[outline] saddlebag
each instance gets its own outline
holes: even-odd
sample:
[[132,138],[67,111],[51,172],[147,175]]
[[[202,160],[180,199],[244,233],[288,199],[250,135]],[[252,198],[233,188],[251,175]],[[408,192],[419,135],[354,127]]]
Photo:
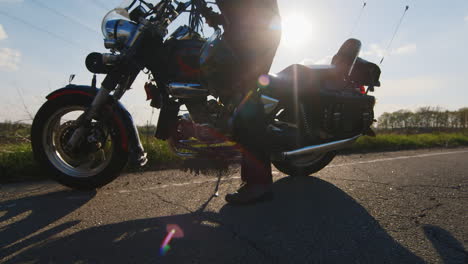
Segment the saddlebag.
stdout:
[[349,90],[347,91],[322,88],[313,92],[306,102],[307,105],[302,112],[303,116],[303,127],[309,137],[325,139],[342,139],[351,137],[360,134],[367,134],[369,131],[374,119],[374,115],[373,108],[375,104],[375,97]]
[[[364,77],[365,73],[374,72],[375,68],[363,61],[358,61],[357,68],[354,69],[357,78],[352,87],[344,87],[342,82],[337,79],[332,68],[328,69],[313,69],[300,65],[294,65],[282,72],[281,75],[293,76],[297,79],[292,87],[297,86],[298,110],[301,117],[299,123],[308,141],[335,139],[345,139],[360,134],[368,134],[375,118],[373,110],[375,103],[375,97],[363,94],[357,89],[358,85],[376,85],[381,71],[376,71],[377,75]],[[289,98],[295,98],[294,95]]]

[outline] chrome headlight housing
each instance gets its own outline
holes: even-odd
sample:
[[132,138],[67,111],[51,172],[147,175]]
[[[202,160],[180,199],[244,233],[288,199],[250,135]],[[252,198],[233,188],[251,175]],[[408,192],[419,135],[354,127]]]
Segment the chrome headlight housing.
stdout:
[[102,32],[104,36],[105,47],[109,49],[120,49],[126,46],[130,40],[132,40],[139,26],[134,22],[130,20],[129,15],[127,10],[122,8],[116,8],[108,13],[104,18],[102,22]]

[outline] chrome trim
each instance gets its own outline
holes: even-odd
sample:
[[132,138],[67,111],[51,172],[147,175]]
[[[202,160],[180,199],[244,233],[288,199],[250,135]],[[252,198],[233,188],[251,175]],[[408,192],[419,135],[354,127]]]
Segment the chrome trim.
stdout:
[[[110,140],[110,148],[105,149],[101,149],[89,154],[86,158],[79,158],[77,159],[69,155],[66,150],[68,146],[63,146],[61,139],[63,131],[68,126],[73,126],[76,121],[69,121],[61,124],[62,118],[66,115],[74,111],[85,112],[87,108],[80,106],[66,106],[59,109],[47,120],[43,129],[42,141],[42,145],[44,149],[44,153],[50,163],[58,170],[69,177],[80,178],[92,177],[102,172],[109,164],[113,154],[113,150],[115,146],[114,142]],[[78,129],[86,133],[85,128],[78,128],[73,135],[77,134]]]
[[109,53],[105,53],[103,54],[102,55],[102,60],[103,64],[108,65],[113,65],[117,63],[120,59],[120,55],[113,54]]
[[340,149],[345,147],[351,144],[360,137],[363,135],[358,135],[351,138],[331,142],[317,145],[310,146],[290,151],[281,153],[279,158],[282,160],[289,160],[306,156],[306,155],[310,155],[314,154],[327,152]]
[[113,49],[117,48],[117,43],[115,39],[105,39],[104,42],[104,47],[107,49]]
[[142,25],[138,25],[132,21],[128,21],[123,19],[114,19],[106,22],[104,35],[105,37],[104,42],[104,46],[108,49],[115,49],[125,47],[131,47],[139,36],[144,26]]
[[279,103],[279,100],[276,99],[265,95],[261,95],[261,100],[264,105],[264,110],[266,114],[269,114],[275,110]]
[[105,23],[103,33],[105,39],[108,40],[115,40],[115,31],[114,31],[116,26],[119,21],[118,19],[112,19],[114,20],[110,20]]
[[208,96],[209,94],[208,90],[201,88],[203,87],[199,84],[181,83],[171,83],[167,86],[171,95],[177,98],[191,98],[195,97]]
[[131,37],[127,38],[127,41],[126,46],[128,47],[132,47],[138,39],[142,33],[144,28],[144,25],[138,25],[140,26],[136,26],[136,30],[133,31]]
[[290,127],[298,129],[298,125],[294,123],[292,123],[281,121],[275,121],[274,124],[279,125],[286,125]]
[[319,64],[316,64],[312,65],[303,65],[310,69],[320,70],[323,69],[334,69],[337,67],[334,65],[327,65]]
[[133,22],[124,20],[119,20],[117,25],[115,38],[118,42],[123,43],[127,43],[135,34],[137,30],[138,26],[138,25]]

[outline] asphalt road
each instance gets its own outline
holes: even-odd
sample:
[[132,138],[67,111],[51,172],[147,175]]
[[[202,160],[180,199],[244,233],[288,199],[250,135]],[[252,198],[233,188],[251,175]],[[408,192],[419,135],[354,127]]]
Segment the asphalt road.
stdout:
[[[292,178],[275,171],[275,200],[252,206],[236,207],[226,205],[223,195],[236,189],[240,183],[238,168],[224,175],[220,185],[219,197],[213,196],[217,177],[208,175],[194,175],[183,171],[172,170],[122,176],[108,186],[91,193],[73,191],[50,182],[13,184],[0,186],[0,262],[5,263],[425,263],[468,263],[467,245],[468,241],[468,149],[410,151],[359,155],[340,156],[329,166],[312,177]],[[160,247],[168,231],[177,230],[165,255],[160,255]]]

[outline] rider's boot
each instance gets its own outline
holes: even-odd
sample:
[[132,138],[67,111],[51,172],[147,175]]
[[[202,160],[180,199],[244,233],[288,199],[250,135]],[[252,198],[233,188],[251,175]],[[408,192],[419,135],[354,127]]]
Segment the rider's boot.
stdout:
[[237,192],[230,194],[226,195],[225,199],[229,204],[238,205],[245,205],[260,202],[272,200],[273,196],[272,187],[271,189],[271,184],[260,184],[244,183],[241,187]]

